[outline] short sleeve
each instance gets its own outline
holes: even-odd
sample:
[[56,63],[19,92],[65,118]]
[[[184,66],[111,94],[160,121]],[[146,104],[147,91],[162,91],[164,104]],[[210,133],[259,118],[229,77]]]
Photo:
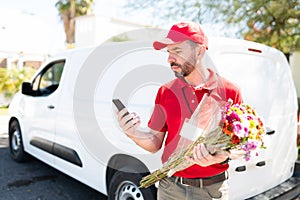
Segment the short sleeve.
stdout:
[[166,132],[168,129],[166,121],[166,113],[163,104],[163,98],[164,92],[166,88],[162,87],[158,90],[158,91],[156,96],[154,108],[152,114],[148,123],[148,127],[153,130],[161,132]]

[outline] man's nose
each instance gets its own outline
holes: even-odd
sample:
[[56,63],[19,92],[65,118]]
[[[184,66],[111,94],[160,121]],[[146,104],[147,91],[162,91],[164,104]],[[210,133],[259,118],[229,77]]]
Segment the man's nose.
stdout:
[[176,58],[174,56],[174,54],[173,56],[170,52],[168,58],[168,63],[176,62]]

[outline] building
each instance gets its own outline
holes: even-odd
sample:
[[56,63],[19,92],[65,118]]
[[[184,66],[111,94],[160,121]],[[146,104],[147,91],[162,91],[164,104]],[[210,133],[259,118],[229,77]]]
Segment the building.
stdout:
[[21,69],[24,67],[30,67],[36,69],[38,69],[45,60],[46,60],[47,56],[46,54],[31,53],[23,52],[19,52],[7,51],[4,50],[0,51],[0,67],[10,69],[15,66]]
[[47,23],[41,18],[29,13],[18,11],[11,10],[6,12],[5,10],[0,12],[0,67],[12,68],[10,67],[15,66],[19,68],[26,66],[37,68],[44,62],[48,55],[49,47],[51,43],[49,36],[49,32],[50,27],[47,27]]
[[299,105],[300,103],[300,51],[296,51],[292,53],[290,57],[290,63],[293,76],[294,82],[296,87],[298,99]]
[[109,17],[98,15],[87,15],[85,16],[81,16],[76,18],[76,27],[75,34],[76,48],[80,48],[85,47],[99,45],[105,42],[137,41],[146,39],[152,40],[156,39],[162,35],[164,31],[159,29],[155,29],[150,25],[133,22],[113,17]]

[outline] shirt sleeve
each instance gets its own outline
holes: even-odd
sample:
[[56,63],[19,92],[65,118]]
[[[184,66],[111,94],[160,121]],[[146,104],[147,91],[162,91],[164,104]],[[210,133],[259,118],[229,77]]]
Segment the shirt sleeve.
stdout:
[[243,103],[242,92],[241,94],[241,89],[238,87],[236,91],[236,94],[235,103],[239,103],[239,104]]
[[242,93],[240,87],[234,83],[222,77],[221,82],[223,84],[223,88],[221,87],[218,89],[220,90],[219,92],[220,94],[224,93],[224,87],[225,89],[225,100],[227,101],[229,98],[233,100],[234,103],[239,103],[237,104],[243,103]]
[[161,132],[166,132],[168,129],[166,121],[166,113],[163,104],[163,96],[165,88],[161,87],[158,91],[156,96],[154,108],[152,114],[148,123],[148,127],[153,130]]

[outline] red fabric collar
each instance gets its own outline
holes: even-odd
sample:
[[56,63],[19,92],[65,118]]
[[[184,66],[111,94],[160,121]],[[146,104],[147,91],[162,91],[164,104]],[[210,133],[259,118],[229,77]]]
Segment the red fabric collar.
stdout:
[[[211,90],[217,87],[218,83],[218,75],[210,69],[206,69],[209,71],[209,76],[206,82],[195,88],[196,89],[204,89]],[[178,87],[181,88],[187,87],[191,87],[191,85],[187,83],[184,79],[185,78],[178,78]]]

